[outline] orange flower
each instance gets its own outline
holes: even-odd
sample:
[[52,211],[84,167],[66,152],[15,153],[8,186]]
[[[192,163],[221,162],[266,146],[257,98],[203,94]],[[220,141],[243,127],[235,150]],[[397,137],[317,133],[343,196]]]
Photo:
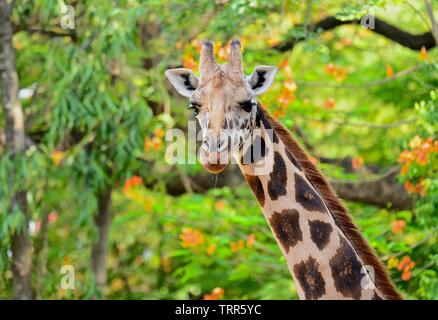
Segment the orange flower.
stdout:
[[116,278],[111,282],[110,287],[112,291],[117,291],[123,288],[124,286],[124,282],[120,278]]
[[327,32],[326,32],[322,35],[324,39],[325,40],[330,41],[328,40],[332,40],[335,36],[333,32],[329,31]]
[[280,95],[277,99],[277,101],[280,105],[283,108],[287,108],[289,105],[290,104],[294,102],[296,98],[292,91],[286,88],[283,88],[283,89],[280,94]]
[[399,156],[399,163],[403,164],[410,163],[414,160],[414,156],[412,152],[407,150],[403,150],[403,151]]
[[132,187],[139,186],[143,184],[143,181],[141,177],[137,176],[134,176],[126,180],[122,190],[122,192],[126,194]]
[[397,268],[400,272],[401,271],[403,270],[401,278],[403,281],[407,281],[411,279],[412,275],[411,271],[415,266],[416,265],[414,261],[413,262],[409,256],[405,256],[399,264]]
[[422,46],[421,51],[419,56],[419,60],[422,61],[428,61],[429,59],[427,51],[425,47],[426,46]]
[[346,69],[342,67],[338,69],[337,70],[334,74],[335,79],[337,82],[341,82],[345,79],[346,75]]
[[326,67],[325,65],[325,72],[329,74],[332,74],[335,68],[335,65],[333,63],[329,63]]
[[153,207],[153,200],[149,197],[144,200],[143,207],[146,212],[148,212],[152,211]]
[[295,82],[291,79],[289,79],[285,81],[284,86],[286,89],[293,93],[294,92],[297,90],[297,86]]
[[155,137],[159,138],[163,138],[165,134],[165,131],[161,128],[156,128],[154,131],[154,133]]
[[54,151],[51,156],[52,158],[52,160],[55,165],[55,166],[59,166],[62,161],[62,160],[64,156],[64,152],[62,151]]
[[391,65],[387,64],[386,63],[385,69],[386,67],[386,73],[388,78],[392,78],[394,75],[394,71]]
[[392,223],[392,232],[395,234],[403,232],[404,229],[406,225],[406,221],[404,220],[394,220]]
[[309,159],[310,161],[313,165],[317,165],[318,163],[318,162],[317,158],[314,157],[309,155]]
[[278,119],[278,118],[286,116],[285,115],[285,111],[282,109],[275,111],[272,113],[274,117],[274,118]]
[[225,202],[223,201],[217,201],[215,204],[215,206],[216,210],[220,211],[224,209],[225,207]]
[[352,168],[356,171],[363,167],[364,161],[365,160],[361,157],[359,156],[352,158]]
[[409,256],[404,256],[397,267],[397,268],[399,271],[404,270],[410,270],[414,268],[415,266],[415,262],[413,262]]
[[423,150],[416,150],[415,153],[416,161],[419,165],[423,166],[427,164],[428,160],[428,153]]
[[152,140],[148,137],[146,137],[144,143],[144,150],[146,153],[150,151],[153,146],[153,144]]
[[345,78],[347,73],[345,68],[343,67],[339,67],[335,65],[332,62],[325,67],[325,72],[333,77],[334,77],[337,82],[342,82]]
[[341,39],[342,43],[347,46],[351,46],[352,44],[352,39],[350,38],[345,37]]
[[215,287],[210,294],[205,294],[203,299],[206,300],[217,300],[221,298],[224,294],[224,289],[219,287]]
[[58,215],[57,211],[51,211],[53,212],[49,213],[48,217],[48,221],[49,223],[53,223],[57,221],[58,217]]
[[405,271],[402,274],[401,278],[403,281],[407,281],[411,279],[412,275],[411,271],[409,270]]
[[404,185],[405,188],[408,193],[417,193],[422,197],[424,197],[426,195],[426,191],[423,186],[422,183],[423,179],[420,179],[419,183],[413,184],[409,181],[406,181]]
[[179,236],[179,237],[182,241],[182,247],[186,248],[191,247],[195,247],[204,243],[205,242],[203,234],[199,230],[190,228],[184,228]]
[[400,173],[402,176],[407,174],[409,167],[407,165],[403,165],[401,169],[401,172]]
[[287,58],[283,60],[279,65],[280,68],[283,69],[288,69],[289,67],[289,62]]
[[38,233],[41,228],[41,221],[40,219],[36,219],[35,224],[35,226],[34,233]]
[[331,97],[327,99],[324,104],[324,107],[329,110],[334,108],[336,104],[335,99]]
[[412,183],[408,180],[404,183],[404,186],[407,192],[412,193],[414,192],[414,187]]
[[423,140],[417,136],[411,141],[410,146],[412,147],[416,162],[420,165],[426,165],[428,161],[428,158],[429,154],[433,153],[438,152],[438,139],[437,141],[433,141],[431,137],[428,138]]
[[277,45],[280,41],[280,39],[278,38],[269,38],[268,37],[267,42],[269,46],[273,46]]
[[13,40],[13,45],[14,49],[18,51],[23,49],[24,47],[22,43],[20,42],[14,37]]
[[202,41],[201,41],[197,39],[193,39],[190,44],[191,44],[194,49],[195,49],[199,54],[202,48]]
[[158,151],[159,150],[160,150],[163,144],[162,140],[156,137],[155,136],[152,140],[154,150]]
[[231,250],[232,252],[236,252],[244,248],[245,246],[245,242],[241,239],[235,242],[231,242],[230,247],[231,245]]
[[247,238],[247,247],[253,247],[253,246],[255,242],[255,235],[253,234],[249,234]]
[[184,68],[193,69],[195,69],[197,66],[197,64],[195,60],[191,55],[187,54],[185,54],[183,58],[183,64]]
[[422,140],[420,136],[416,135],[414,138],[413,137],[409,143],[409,146],[413,149],[417,148],[421,146]]
[[207,248],[207,254],[211,256],[212,255],[216,252],[217,247],[216,244],[210,244]]
[[215,53],[219,61],[227,61],[229,56],[230,48],[231,43],[228,43],[224,46],[222,46],[219,42],[217,46],[215,46]]

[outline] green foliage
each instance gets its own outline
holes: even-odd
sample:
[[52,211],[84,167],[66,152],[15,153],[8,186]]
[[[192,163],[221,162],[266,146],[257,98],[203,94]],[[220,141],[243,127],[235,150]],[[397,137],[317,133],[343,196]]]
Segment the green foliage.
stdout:
[[[169,90],[162,74],[166,68],[184,65],[196,70],[200,40],[207,36],[216,42],[218,59],[225,61],[227,57],[225,47],[229,40],[240,36],[243,44],[245,72],[260,64],[280,66],[274,86],[261,99],[271,113],[292,130],[315,158],[355,160],[355,170],[348,170],[336,164],[317,163],[329,179],[361,180],[372,179],[398,165],[402,166],[399,181],[412,190],[414,206],[409,210],[398,210],[392,207],[381,208],[359,203],[347,203],[355,222],[388,267],[393,281],[406,297],[414,299],[438,299],[438,230],[438,153],[429,151],[426,162],[411,161],[404,171],[401,156],[404,151],[413,152],[417,145],[429,140],[436,144],[438,116],[438,54],[435,48],[424,55],[400,46],[357,25],[347,25],[325,32],[307,32],[304,25],[331,14],[347,21],[371,12],[406,30],[415,33],[429,28],[412,6],[424,11],[423,1],[371,0],[358,1],[324,0],[307,1],[281,0],[184,1],[180,0],[75,1],[76,30],[65,30],[59,27],[61,1],[34,1],[16,0],[12,20],[19,31],[13,36],[21,88],[36,85],[35,96],[21,101],[26,115],[26,131],[34,143],[23,156],[13,158],[0,147],[0,298],[10,298],[12,293],[10,236],[25,225],[22,213],[10,211],[8,199],[14,190],[26,189],[29,206],[31,238],[35,249],[33,278],[38,296],[44,298],[88,299],[98,295],[89,266],[91,246],[97,237],[93,219],[97,209],[96,194],[108,188],[113,188],[113,220],[111,225],[108,261],[108,299],[201,299],[218,287],[225,291],[221,297],[229,299],[297,299],[297,293],[279,249],[248,186],[214,189],[202,194],[189,192],[179,197],[168,194],[169,182],[195,176],[203,169],[198,165],[171,166],[164,161],[164,131],[172,127],[186,129],[188,116],[187,101],[175,97]],[[61,265],[72,264],[76,272],[76,290],[60,290]],[[290,52],[281,53],[271,48],[291,36],[306,38]],[[143,185],[125,189],[126,183],[133,176],[141,176]],[[75,36],[48,36],[29,29],[63,34],[71,31]],[[21,177],[13,184],[9,183],[8,174],[13,171]],[[408,268],[402,264],[408,259],[416,265]],[[46,218],[48,223],[46,233],[40,228]],[[0,110],[0,121],[6,120]]]

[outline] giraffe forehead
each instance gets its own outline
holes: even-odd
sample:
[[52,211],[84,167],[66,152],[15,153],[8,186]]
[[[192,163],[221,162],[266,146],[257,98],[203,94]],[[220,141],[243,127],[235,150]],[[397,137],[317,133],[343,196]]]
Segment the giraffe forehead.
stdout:
[[202,79],[200,84],[194,95],[195,99],[209,107],[225,107],[235,102],[239,102],[254,98],[248,83],[244,80],[242,75],[236,75],[233,73],[228,73],[220,70],[207,79]]

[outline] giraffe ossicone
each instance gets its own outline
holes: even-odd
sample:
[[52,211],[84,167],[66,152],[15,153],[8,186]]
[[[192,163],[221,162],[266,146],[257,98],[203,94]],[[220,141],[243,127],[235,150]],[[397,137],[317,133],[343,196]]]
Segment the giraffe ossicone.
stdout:
[[357,230],[344,206],[334,193],[324,178],[300,146],[292,138],[289,132],[261,106],[256,97],[268,90],[274,79],[277,69],[273,66],[257,66],[250,76],[244,75],[240,42],[232,40],[228,64],[220,65],[216,62],[212,43],[206,39],[202,45],[198,78],[191,70],[182,68],[166,70],[165,75],[180,94],[190,99],[189,108],[193,110],[200,124],[203,140],[200,155],[201,164],[210,172],[218,173],[224,170],[232,157],[237,163],[253,191],[286,261],[301,299],[400,299],[401,297],[389,279],[384,267],[370,247]]

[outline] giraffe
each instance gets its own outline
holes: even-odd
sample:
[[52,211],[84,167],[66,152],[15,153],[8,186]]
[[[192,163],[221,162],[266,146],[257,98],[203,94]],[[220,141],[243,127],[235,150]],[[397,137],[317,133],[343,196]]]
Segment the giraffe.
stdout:
[[346,209],[306,153],[292,137],[286,128],[270,115],[256,97],[267,91],[273,82],[277,68],[272,66],[257,66],[249,77],[243,73],[241,46],[237,39],[231,42],[228,64],[219,65],[215,60],[212,42],[205,40],[202,45],[199,68],[200,79],[189,69],[181,68],[165,70],[165,75],[180,94],[190,99],[189,109],[192,109],[201,126],[202,140],[199,157],[206,171],[217,173],[223,171],[231,159],[237,163],[254,194],[287,263],[288,268],[295,283],[300,299],[353,299],[376,300],[401,299],[380,261],[356,228]]

